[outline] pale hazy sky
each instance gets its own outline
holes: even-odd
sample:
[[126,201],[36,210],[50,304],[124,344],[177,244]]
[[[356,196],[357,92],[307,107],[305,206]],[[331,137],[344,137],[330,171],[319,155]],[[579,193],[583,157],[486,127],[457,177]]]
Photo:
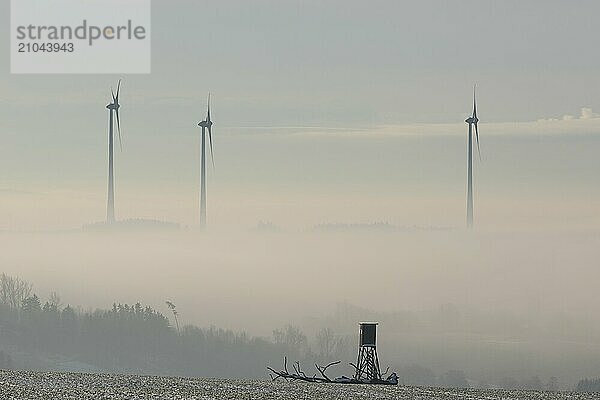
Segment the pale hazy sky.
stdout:
[[[117,155],[117,214],[121,217],[153,217],[189,223],[195,218],[198,174],[198,121],[204,117],[207,91],[213,92],[216,170],[209,174],[209,212],[212,218],[253,225],[260,219],[303,226],[325,221],[359,222],[385,220],[400,224],[461,226],[464,215],[466,125],[462,122],[470,111],[472,83],[477,82],[484,163],[476,166],[477,214],[490,224],[516,214],[536,224],[575,209],[581,219],[597,227],[600,190],[598,180],[600,139],[600,92],[597,14],[600,10],[598,1],[428,1],[410,2],[388,1],[241,1],[213,2],[153,0],[153,74],[123,76],[122,111],[125,151]],[[71,227],[103,218],[105,199],[107,102],[118,75],[75,76],[9,75],[8,40],[0,42],[0,228],[32,228]],[[9,35],[9,1],[1,1],[1,34]]]
[[[153,0],[151,75],[9,75],[9,40],[0,40],[0,270],[32,281],[43,299],[57,289],[65,303],[93,307],[140,300],[163,310],[167,297],[178,304],[182,321],[235,328],[266,335],[286,323],[329,313],[337,302],[346,301],[382,311],[435,309],[446,302],[479,309],[492,320],[501,311],[526,313],[534,322],[546,313],[566,313],[599,326],[597,307],[600,249],[600,73],[600,1],[396,1],[247,1]],[[199,157],[199,121],[204,118],[208,91],[213,95],[215,170],[208,168],[208,234],[192,230],[142,235],[72,233],[84,224],[105,219],[107,160],[107,103],[118,78],[123,78],[121,112],[125,151],[116,153],[116,218],[157,218],[194,226],[198,219]],[[477,83],[483,162],[475,162],[475,232],[461,231],[465,224],[467,115],[471,112],[473,83]],[[371,223],[379,220],[405,227],[449,227],[443,230],[315,232],[310,228],[321,223]],[[9,0],[0,0],[0,37],[9,35]],[[282,228],[278,234],[253,230],[261,220]],[[548,332],[559,338],[561,329]]]

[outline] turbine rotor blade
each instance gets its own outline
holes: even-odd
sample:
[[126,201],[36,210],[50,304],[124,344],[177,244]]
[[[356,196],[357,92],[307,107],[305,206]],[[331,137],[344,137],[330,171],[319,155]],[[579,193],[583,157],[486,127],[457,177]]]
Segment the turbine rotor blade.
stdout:
[[207,122],[211,120],[210,117],[210,91],[208,95],[207,116]]
[[112,87],[111,86],[111,91],[113,102],[113,104],[116,103],[116,99],[114,91]]
[[122,143],[122,138],[120,124],[119,112],[117,108],[115,111],[116,112],[116,116],[119,140],[120,149],[121,151],[123,150]]
[[473,117],[475,117],[477,116],[476,107],[476,85],[474,85],[473,94]]
[[120,92],[121,79],[119,79],[118,84],[118,86],[116,96],[116,102],[118,103],[119,96]]
[[212,135],[212,129],[211,124],[208,125],[209,139],[210,149],[212,165],[213,165],[213,170],[215,167],[213,150]]
[[480,147],[478,131],[478,125],[475,121],[474,125],[475,127],[476,139],[477,147],[479,159],[481,162],[481,156]]

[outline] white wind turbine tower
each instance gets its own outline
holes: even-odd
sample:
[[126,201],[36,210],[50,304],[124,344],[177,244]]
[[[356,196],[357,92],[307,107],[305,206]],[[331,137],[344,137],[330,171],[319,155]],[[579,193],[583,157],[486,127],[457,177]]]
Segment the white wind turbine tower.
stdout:
[[478,124],[479,120],[477,116],[475,87],[474,85],[473,94],[473,110],[472,115],[465,120],[469,127],[468,134],[468,177],[467,200],[467,228],[473,228],[473,149],[473,128],[474,126],[477,148],[480,160],[481,158],[480,148],[479,145]]
[[213,148],[212,141],[212,128],[213,122],[211,121],[210,110],[210,93],[208,99],[207,116],[205,120],[204,120],[197,124],[202,128],[201,149],[201,179],[200,202],[200,225],[203,230],[206,226],[206,130],[208,130],[208,136],[212,163],[214,168]]
[[109,225],[115,222],[114,195],[114,115],[116,115],[116,120],[119,138],[119,144],[122,151],[122,144],[119,111],[120,107],[119,100],[121,80],[119,80],[116,95],[111,88],[112,102],[105,107],[109,110],[109,145],[108,180],[107,218],[106,221]]

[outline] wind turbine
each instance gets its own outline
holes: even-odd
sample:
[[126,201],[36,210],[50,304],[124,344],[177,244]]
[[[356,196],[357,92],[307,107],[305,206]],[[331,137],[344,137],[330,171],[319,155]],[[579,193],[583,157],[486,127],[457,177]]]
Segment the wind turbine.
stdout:
[[212,163],[214,169],[214,161],[212,139],[212,127],[213,123],[210,116],[210,93],[208,99],[207,116],[205,120],[204,120],[197,124],[202,128],[201,149],[201,182],[200,205],[200,225],[203,230],[206,226],[206,130],[208,130],[208,136]]
[[114,159],[113,155],[114,151],[114,116],[116,113],[116,120],[120,147],[122,151],[122,143],[120,123],[119,112],[120,107],[119,100],[121,79],[119,80],[116,95],[111,87],[112,102],[105,107],[109,110],[109,155],[108,178],[108,189],[107,212],[107,223],[111,224],[115,222],[114,197]]
[[478,130],[478,124],[479,120],[477,116],[476,105],[476,96],[475,87],[474,85],[473,94],[473,110],[472,115],[465,120],[469,127],[468,134],[468,177],[467,200],[467,227],[472,229],[473,223],[473,126],[475,131],[475,136],[479,158],[481,159]]

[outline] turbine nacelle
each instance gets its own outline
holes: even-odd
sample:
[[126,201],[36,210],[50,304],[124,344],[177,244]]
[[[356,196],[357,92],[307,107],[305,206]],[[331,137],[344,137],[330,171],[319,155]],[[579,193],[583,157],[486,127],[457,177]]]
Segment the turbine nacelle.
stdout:
[[466,123],[471,124],[477,124],[479,120],[477,117],[471,116],[465,120]]

